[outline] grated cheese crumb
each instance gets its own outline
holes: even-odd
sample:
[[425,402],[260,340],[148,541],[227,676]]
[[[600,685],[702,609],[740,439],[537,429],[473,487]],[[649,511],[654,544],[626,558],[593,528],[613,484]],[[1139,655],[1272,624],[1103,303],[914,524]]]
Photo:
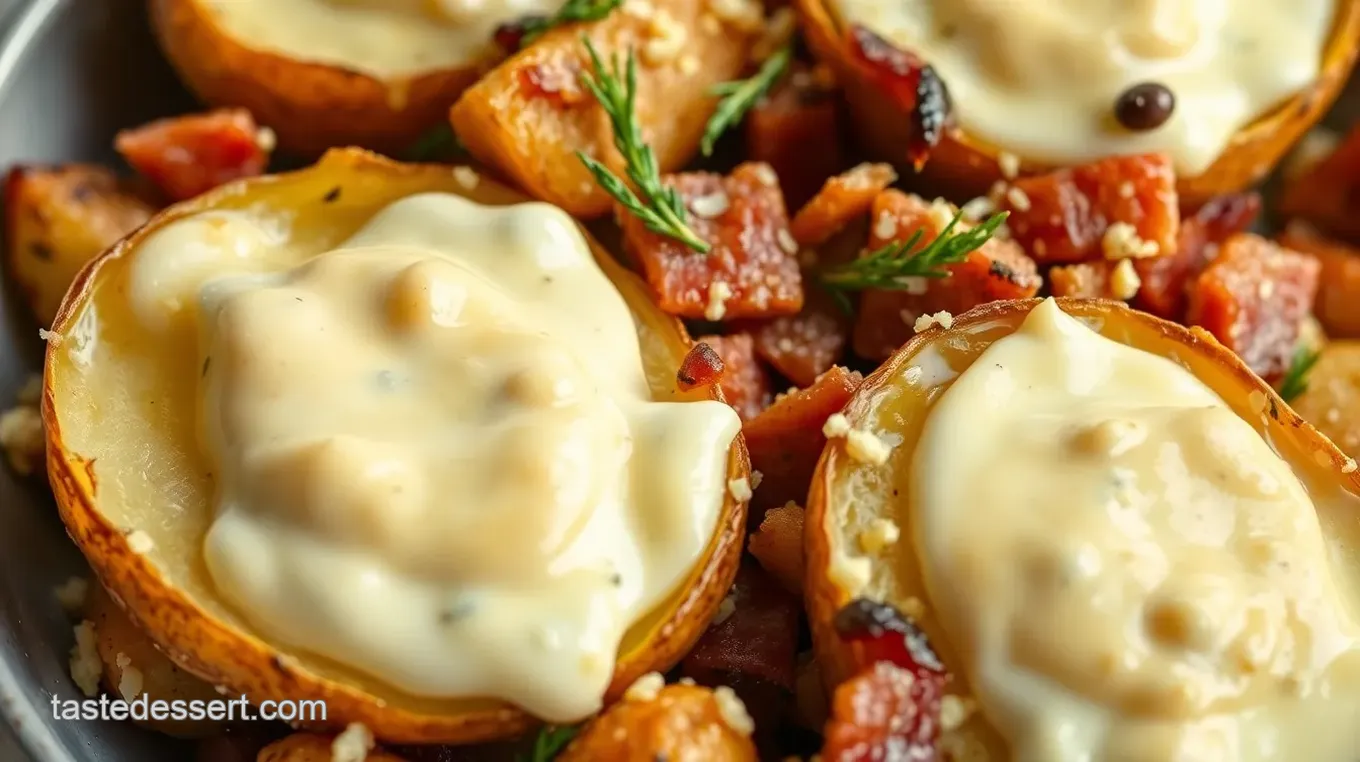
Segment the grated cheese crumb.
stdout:
[[127,534],[126,538],[130,549],[133,553],[144,554],[149,552],[156,546],[153,540],[147,533],[142,530],[135,530]]
[[1133,266],[1132,260],[1127,258],[1119,261],[1110,277],[1110,288],[1112,295],[1121,300],[1127,300],[1136,295],[1141,285],[1141,280]]
[[655,13],[655,6],[648,0],[626,0],[623,6],[624,13],[634,18],[641,20],[650,20]]
[[[943,231],[953,220],[956,211],[952,204],[942,198],[935,198],[927,212],[937,230]],[[968,226],[961,221],[954,229],[959,232],[964,232]]]
[[60,344],[64,337],[58,332],[40,328],[39,331],[39,335],[40,339],[55,346]]
[[946,695],[941,699],[940,714],[941,729],[946,732],[952,731],[963,725],[976,709],[977,705],[974,700],[953,695]]
[[846,416],[840,413],[835,413],[828,417],[825,422],[822,431],[825,437],[830,438],[844,437],[850,432],[851,426]]
[[792,255],[797,253],[799,248],[798,243],[789,230],[781,227],[778,230],[776,235],[779,246],[786,253]]
[[772,167],[764,163],[759,163],[754,165],[753,171],[756,179],[766,186],[774,186],[778,184],[778,178]]
[[1019,175],[1020,162],[1019,158],[1014,154],[1003,151],[997,154],[997,161],[998,167],[1003,177],[1009,180],[1015,179]]
[[735,612],[736,608],[735,593],[729,593],[720,603],[711,621],[711,626],[716,626],[721,624],[731,617]]
[[908,385],[913,385],[919,380],[923,374],[922,367],[913,365],[906,368],[903,373],[903,379]]
[[741,477],[729,480],[727,487],[729,492],[734,499],[740,502],[745,502],[750,500],[753,494],[750,482],[747,477]]
[[353,722],[346,726],[345,730],[335,737],[331,746],[331,752],[332,762],[364,762],[375,745],[373,733],[362,723]]
[[753,0],[709,0],[708,7],[714,16],[740,30],[748,32],[755,32],[761,30],[764,25],[764,16],[762,6]]
[[115,662],[120,671],[120,677],[117,690],[124,700],[130,702],[142,693],[144,680],[141,671],[132,666],[132,660],[125,654],[120,652],[116,655]]
[[271,152],[277,147],[277,138],[276,133],[270,128],[266,126],[258,128],[255,138],[257,146],[263,151],[267,153]]
[[836,554],[828,568],[828,575],[834,584],[844,589],[853,596],[858,594],[870,581],[872,574],[872,565],[869,559],[864,557],[853,557],[842,554]]
[[914,329],[918,333],[928,329],[937,324],[942,328],[947,330],[952,327],[953,322],[953,318],[952,314],[946,311],[940,311],[936,313],[923,315],[917,318],[914,323]]
[[893,448],[872,432],[852,428],[846,435],[846,449],[848,454],[857,461],[872,465],[881,465],[887,461]]
[[85,696],[93,697],[99,694],[99,683],[102,672],[102,663],[99,657],[96,645],[97,634],[93,622],[86,620],[74,627],[75,643],[70,652],[70,671],[73,680]]
[[986,196],[980,196],[965,203],[961,208],[964,218],[975,221],[980,220],[984,217],[989,215],[996,210],[996,204],[992,199]]
[[480,178],[476,171],[469,167],[465,166],[458,166],[453,169],[453,174],[456,181],[460,186],[467,190],[472,190],[478,186]]
[[1357,471],[1357,462],[1352,458],[1346,457],[1340,472],[1347,474]]
[[681,677],[677,682],[682,685],[691,686],[697,685],[697,682],[693,678],[689,677]]
[[750,735],[754,730],[754,723],[743,702],[729,686],[719,686],[714,691],[714,696],[717,702],[719,713],[725,723],[732,729],[745,735]]
[[1012,207],[1021,212],[1030,210],[1031,204],[1029,197],[1020,187],[1012,186],[1006,191],[1006,197]]
[[72,576],[54,589],[54,594],[61,607],[69,614],[75,614],[83,607],[88,591],[88,581],[81,577]]
[[896,235],[898,227],[898,222],[896,216],[885,210],[880,212],[874,226],[874,235],[882,239],[889,239]]
[[691,54],[685,54],[679,59],[678,66],[681,73],[687,76],[691,76],[697,73],[700,69],[701,65],[697,57]]
[[733,293],[729,284],[724,281],[718,280],[711,283],[708,290],[708,303],[704,313],[705,318],[711,321],[719,321],[726,315],[726,300],[732,297]]
[[726,193],[721,190],[712,194],[697,197],[692,200],[690,207],[695,214],[702,218],[712,219],[720,216],[730,208],[730,200]]
[[1118,190],[1120,196],[1125,199],[1131,199],[1135,194],[1135,188],[1132,182],[1126,180],[1121,183]]
[[653,671],[647,673],[640,677],[629,686],[624,695],[625,700],[631,701],[646,702],[654,700],[665,686],[665,679],[659,672]]
[[645,62],[654,66],[676,59],[682,52],[688,39],[688,30],[665,9],[659,9],[652,17],[648,26],[649,39],[643,44],[642,57]]
[[1156,256],[1161,249],[1156,241],[1145,241],[1138,234],[1137,230],[1131,224],[1123,222],[1117,222],[1109,225],[1102,238],[1102,247],[1105,257],[1110,260],[1130,258],[1142,258]]
[[869,553],[878,553],[888,546],[897,542],[900,537],[900,530],[897,524],[888,518],[877,518],[871,522],[869,527],[860,533],[859,540],[861,548]]
[[37,407],[32,405],[19,405],[0,414],[0,446],[4,451],[11,468],[17,473],[25,476],[34,473],[43,462],[45,455],[45,441],[41,416]]
[[753,491],[758,488],[763,480],[763,474],[761,471],[752,469],[750,480],[750,487]]

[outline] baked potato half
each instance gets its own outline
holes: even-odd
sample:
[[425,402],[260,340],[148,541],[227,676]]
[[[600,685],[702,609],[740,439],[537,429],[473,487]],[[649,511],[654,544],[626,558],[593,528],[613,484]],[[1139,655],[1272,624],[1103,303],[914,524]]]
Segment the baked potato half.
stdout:
[[[524,711],[492,699],[422,699],[330,661],[276,646],[263,638],[222,597],[208,573],[201,550],[212,516],[213,481],[196,441],[194,388],[201,373],[198,359],[164,358],[153,362],[146,351],[135,353],[136,324],[118,291],[146,239],[176,220],[208,210],[251,210],[252,214],[277,215],[291,250],[304,259],[335,247],[389,202],[422,192],[448,192],[490,205],[520,204],[524,196],[462,167],[399,164],[356,148],[331,151],[315,166],[296,172],[236,182],[172,207],[83,270],[58,316],[48,350],[43,407],[52,484],[64,523],[104,584],[175,663],[214,685],[257,701],[319,699],[327,703],[326,730],[361,722],[383,741],[461,743],[510,736],[535,724]],[[672,594],[625,633],[605,700],[616,698],[642,674],[671,667],[705,630],[732,583],[741,551],[746,506],[727,491],[708,546]],[[675,402],[722,398],[715,386],[681,393],[674,376],[690,344],[681,324],[654,307],[643,284],[592,242],[597,261],[629,305],[637,329],[647,381],[655,399]],[[740,479],[750,475],[744,444],[738,435],[729,450],[727,478]],[[135,368],[151,363],[161,366],[148,377]]]
[[[954,604],[932,595],[926,581],[928,573],[914,519],[917,504],[912,467],[929,418],[946,391],[995,342],[1016,332],[1040,299],[989,302],[953,319],[949,327],[934,327],[918,333],[860,387],[843,411],[851,431],[873,431],[898,442],[880,463],[854,455],[854,438],[833,438],[823,452],[811,486],[804,535],[807,558],[804,593],[818,662],[830,690],[871,665],[873,642],[847,633],[851,601],[885,603],[903,613],[923,632],[948,675],[947,693],[968,703],[974,694],[965,670],[964,645],[948,636],[938,611]],[[1349,517],[1360,504],[1360,475],[1354,462],[1294,411],[1231,352],[1201,329],[1184,327],[1131,309],[1120,302],[1091,299],[1057,299],[1060,309],[1110,340],[1174,361],[1225,401],[1231,411],[1256,430],[1294,472],[1316,504],[1323,532],[1352,547],[1360,541],[1360,532]],[[983,711],[962,717],[957,713],[942,722],[944,759],[1008,759],[1011,754]],[[901,530],[901,541],[868,543],[885,520]],[[1042,633],[1080,625],[1043,620]],[[1087,698],[1084,682],[1063,696]],[[1033,570],[1004,565],[1022,579]],[[1044,670],[1046,663],[1025,662],[1023,669]],[[1106,693],[1092,705],[1125,707],[1133,704],[1104,704]],[[971,757],[957,749],[985,749]],[[1125,674],[1111,667],[1110,681]],[[1097,559],[1107,548],[1094,545]]]
[[[477,80],[495,49],[488,46],[478,59],[417,73],[385,74],[366,70],[357,56],[352,65],[304,59],[254,45],[229,31],[221,22],[216,5],[208,0],[151,0],[151,23],[162,48],[188,89],[213,107],[242,107],[275,132],[280,150],[311,159],[331,147],[356,145],[393,155],[411,146],[422,134],[441,122],[460,93]],[[305,20],[281,17],[271,23],[308,27]],[[317,13],[334,13],[336,9],[321,9]],[[427,23],[441,23],[432,14]],[[492,45],[488,29],[484,43]]]
[[[1337,11],[1316,79],[1306,88],[1238,131],[1212,165],[1200,174],[1177,178],[1180,201],[1192,209],[1217,195],[1238,192],[1263,179],[1302,135],[1324,115],[1346,82],[1360,46],[1360,1],[1337,0]],[[832,67],[844,89],[855,128],[867,149],[876,157],[907,166],[914,121],[855,63],[846,26],[831,0],[795,0],[808,46],[820,60]],[[997,181],[1019,175],[1040,174],[1057,168],[973,136],[956,125],[946,126],[921,171],[921,180],[934,191],[962,199],[982,195]],[[1002,165],[1019,159],[1016,167]]]

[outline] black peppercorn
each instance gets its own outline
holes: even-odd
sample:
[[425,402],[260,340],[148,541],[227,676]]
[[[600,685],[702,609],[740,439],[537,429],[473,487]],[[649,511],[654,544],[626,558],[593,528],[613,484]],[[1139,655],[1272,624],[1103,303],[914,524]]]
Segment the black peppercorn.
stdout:
[[1116,100],[1114,108],[1115,117],[1122,126],[1132,131],[1148,131],[1158,128],[1168,121],[1175,109],[1175,95],[1164,85],[1153,82],[1136,84],[1122,92]]

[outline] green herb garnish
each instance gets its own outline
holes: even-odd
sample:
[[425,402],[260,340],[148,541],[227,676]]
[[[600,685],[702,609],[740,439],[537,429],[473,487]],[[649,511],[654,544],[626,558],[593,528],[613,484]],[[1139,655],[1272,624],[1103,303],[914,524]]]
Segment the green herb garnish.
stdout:
[[419,162],[427,162],[453,159],[467,153],[449,123],[441,123],[430,130],[419,138],[407,151],[403,157],[406,161]]
[[541,729],[534,742],[533,748],[529,756],[519,755],[518,762],[552,762],[565,748],[577,734],[578,728],[574,726],[549,726]]
[[577,151],[578,158],[585,164],[601,187],[653,232],[673,239],[700,253],[707,253],[711,247],[686,224],[687,211],[681,195],[673,188],[663,185],[654,152],[643,140],[635,115],[636,81],[636,62],[630,49],[622,73],[617,56],[611,57],[611,70],[607,71],[590,40],[583,36],[582,41],[591,59],[593,71],[582,75],[583,82],[603,108],[612,123],[614,144],[624,159],[626,176],[641,195],[642,200],[613,172],[581,151]]
[[1306,347],[1300,347],[1295,353],[1290,365],[1280,383],[1279,394],[1287,402],[1291,402],[1306,391],[1309,383],[1308,375],[1320,357],[1320,352]]
[[552,16],[526,19],[521,26],[522,35],[518,47],[523,48],[554,27],[570,23],[600,20],[606,17],[621,5],[624,0],[569,0]]
[[792,55],[792,46],[788,45],[771,55],[754,75],[747,79],[716,84],[709,93],[722,98],[707,123],[701,142],[701,149],[704,156],[710,156],[717,140],[727,129],[739,123],[748,111],[766,94],[788,68]]
[[823,284],[836,291],[872,289],[903,290],[913,286],[908,278],[942,278],[949,274],[945,266],[963,261],[973,251],[984,245],[1008,216],[1009,212],[999,212],[975,227],[959,233],[952,232],[963,216],[959,211],[936,238],[918,251],[914,251],[924,236],[924,229],[918,229],[905,241],[892,242],[851,262],[822,272],[819,278]]

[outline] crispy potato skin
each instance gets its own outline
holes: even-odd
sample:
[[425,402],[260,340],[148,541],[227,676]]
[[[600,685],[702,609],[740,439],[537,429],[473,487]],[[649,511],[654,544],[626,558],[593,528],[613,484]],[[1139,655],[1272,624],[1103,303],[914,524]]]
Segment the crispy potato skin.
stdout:
[[[100,510],[93,467],[65,444],[58,414],[57,382],[70,366],[61,346],[49,344],[42,409],[48,448],[48,473],[63,521],[103,585],[118,596],[128,614],[176,664],[209,682],[250,696],[251,700],[321,700],[327,704],[327,718],[306,729],[337,730],[355,721],[365,724],[378,738],[391,743],[469,743],[511,737],[532,727],[535,722],[517,707],[482,699],[431,699],[412,696],[348,673],[343,677],[305,655],[283,652],[255,635],[210,614],[193,597],[163,577],[151,560],[132,551],[122,528]],[[461,186],[447,166],[400,164],[357,148],[330,151],[316,166],[301,171],[236,182],[170,208],[82,270],[55,322],[54,331],[68,331],[93,299],[102,267],[124,267],[146,236],[183,217],[210,209],[252,203],[254,189],[275,194],[284,192],[299,205],[324,203],[330,189],[345,187],[344,204],[363,204],[363,198],[432,191],[459,193],[485,203],[518,203],[528,199],[484,177],[472,191]],[[605,700],[616,700],[640,675],[673,667],[707,628],[733,581],[740,560],[747,508],[728,494],[706,553],[674,595],[627,632]],[[621,291],[648,339],[642,352],[668,368],[664,389],[656,378],[648,378],[657,397],[723,399],[716,386],[684,397],[675,388],[674,371],[691,345],[682,323],[661,313],[646,297],[645,285],[596,246],[597,261]],[[750,467],[743,439],[738,435],[729,454],[728,479],[749,478]]]
[[[1268,114],[1239,131],[1222,154],[1203,174],[1178,178],[1177,186],[1181,201],[1188,208],[1195,208],[1217,195],[1240,191],[1264,178],[1300,136],[1325,113],[1346,82],[1360,46],[1360,0],[1341,0],[1332,38],[1324,52],[1321,73],[1311,85]],[[874,156],[906,166],[905,150],[910,120],[861,75],[852,62],[830,0],[795,0],[807,42],[816,56],[833,68],[844,88],[854,125],[863,143]],[[949,197],[967,198],[984,194],[992,184],[1003,177],[996,158],[1002,149],[973,137],[956,126],[946,131],[922,170],[921,177],[933,191]],[[1055,168],[1021,158],[1021,175],[1041,174]]]
[[363,73],[334,66],[307,62],[249,48],[230,36],[214,22],[204,0],[150,0],[152,26],[165,53],[185,84],[202,100],[216,107],[234,106],[249,109],[259,123],[275,130],[282,151],[311,158],[332,147],[355,145],[388,153],[400,152],[443,119],[450,104],[479,77],[481,66],[427,72],[407,81],[387,82]]
[[[650,63],[645,53],[651,21],[621,10],[600,21],[552,30],[523,50],[515,54],[466,91],[450,111],[450,121],[463,144],[480,161],[495,168],[533,196],[557,205],[580,218],[603,217],[614,204],[576,155],[578,150],[602,161],[622,177],[623,163],[613,143],[610,121],[589,93],[571,103],[549,97],[524,84],[542,72],[565,73],[589,71],[589,60],[580,38],[588,35],[607,67],[612,56],[623,57],[630,48],[638,52],[636,118],[662,172],[676,171],[692,158],[716,100],[707,92],[712,85],[739,77],[746,63],[753,35],[726,23],[700,22],[705,17],[715,20],[704,0],[666,0],[654,3],[658,12],[664,10],[686,31],[685,46],[675,59]],[[684,74],[678,62],[691,55],[700,65],[693,74]]]
[[750,737],[731,728],[723,718],[713,691],[705,687],[677,684],[666,686],[653,700],[624,700],[591,722],[555,762],[656,762],[660,760],[703,760],[707,762],[756,762],[756,748]]
[[[97,638],[96,646],[104,666],[104,684],[112,695],[119,695],[124,669],[118,663],[120,655],[131,661],[128,666],[141,674],[141,692],[153,700],[217,700],[222,697],[208,684],[178,667],[156,648],[154,643],[144,632],[137,628],[103,587],[96,584],[91,586],[85,608],[86,618],[94,623]],[[211,720],[148,720],[137,723],[156,731],[180,738],[201,738],[220,732],[225,723]],[[128,700],[136,696],[123,696]]]
[[[1239,416],[1265,434],[1303,480],[1316,487],[1336,485],[1353,497],[1360,497],[1360,474],[1341,451],[1294,411],[1235,355],[1204,330],[1165,321],[1110,300],[1059,298],[1058,302],[1068,314],[1099,321],[1101,333],[1142,349],[1172,357],[1221,395]],[[832,563],[838,549],[857,546],[859,524],[847,520],[847,506],[837,499],[839,479],[852,469],[869,468],[847,455],[843,440],[833,440],[823,451],[812,485],[805,517],[804,542],[807,557],[803,591],[818,664],[828,692],[855,675],[870,663],[862,646],[839,637],[834,626],[834,615],[858,594],[833,580]],[[910,437],[899,449],[909,458],[921,423],[929,413],[930,401],[939,398],[944,383],[903,385],[902,372],[928,350],[946,352],[950,366],[960,373],[994,341],[1015,330],[1040,299],[989,302],[960,315],[947,330],[937,326],[917,334],[861,385],[843,411],[853,427],[866,424],[886,398],[910,395],[910,402],[892,408],[905,421],[902,432]],[[872,564],[874,584],[890,587],[889,598],[916,597],[924,606],[916,620],[955,679],[960,677],[958,656],[931,610],[912,551],[907,550],[890,560]],[[970,721],[960,731],[995,750],[1000,742],[994,730],[981,721]],[[855,505],[856,516],[881,515],[878,510],[899,512],[898,519],[908,516],[906,505],[889,503],[882,506]],[[902,468],[891,460],[881,469]]]
[[[294,733],[262,749],[257,758],[257,762],[333,762],[332,746],[334,738],[310,733]],[[405,762],[404,758],[379,749],[374,749],[367,754],[364,762]]]
[[11,170],[4,186],[4,263],[7,275],[15,280],[34,317],[44,326],[51,325],[63,297],[82,266],[149,219],[156,208],[117,179],[110,170],[90,165],[72,164],[54,168],[18,167]]

